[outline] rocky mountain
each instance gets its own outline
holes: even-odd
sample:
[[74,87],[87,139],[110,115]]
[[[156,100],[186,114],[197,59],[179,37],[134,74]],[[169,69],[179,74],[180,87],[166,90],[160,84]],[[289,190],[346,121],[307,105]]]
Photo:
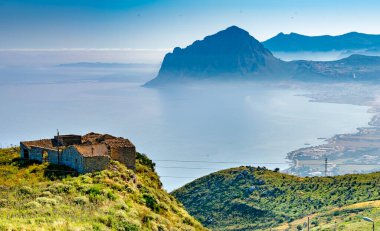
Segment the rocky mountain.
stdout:
[[[197,41],[185,48],[175,48],[172,53],[168,53],[164,59],[157,77],[144,85],[149,87],[193,81],[218,80],[288,80],[292,79],[306,81],[314,80],[355,81],[363,80],[368,81],[378,81],[380,77],[380,58],[373,56],[355,55],[336,61],[296,61],[286,62],[274,57],[272,53],[246,31],[235,26],[232,26],[213,35],[207,36],[202,41]],[[345,47],[357,48],[377,44],[378,37],[374,35],[365,35],[357,33],[352,33],[336,37],[328,36],[313,37],[309,42],[308,37],[295,34],[287,35],[279,34],[275,39],[264,42],[266,46],[272,47],[276,44],[285,49],[313,49],[317,50],[330,49],[339,49]],[[278,39],[285,36],[284,40]],[[343,44],[351,44],[346,46]]]
[[[328,177],[300,177],[289,175],[259,167],[242,166],[216,172],[198,179],[176,190],[172,193],[185,207],[187,211],[207,227],[213,230],[270,230],[274,227],[280,226],[316,213],[330,211],[334,208],[340,208],[362,202],[380,199],[380,173],[356,174]],[[278,230],[300,230],[293,226],[291,229],[284,228]],[[321,230],[314,227],[319,225],[313,222],[313,230]],[[341,230],[352,230],[345,228]]]
[[195,79],[247,79],[282,73],[287,73],[286,70],[289,66],[284,62],[274,57],[272,53],[246,31],[235,26],[232,26],[213,35],[207,36],[202,41],[197,41],[185,48],[176,47],[172,53],[168,53],[165,57],[157,77],[145,85],[152,86],[165,83]]
[[364,50],[379,49],[380,47],[380,35],[376,35],[353,32],[337,36],[324,35],[322,36],[307,36],[295,33],[286,34],[280,33],[274,37],[267,40],[263,42],[263,45],[270,50],[274,52],[276,51],[291,52],[302,52],[306,51],[311,52],[339,51],[344,50],[359,50],[366,49]]

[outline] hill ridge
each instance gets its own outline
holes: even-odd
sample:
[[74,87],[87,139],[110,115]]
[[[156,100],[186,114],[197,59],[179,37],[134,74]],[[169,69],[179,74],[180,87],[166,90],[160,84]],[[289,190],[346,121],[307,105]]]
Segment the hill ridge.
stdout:
[[188,212],[198,219],[202,224],[214,230],[255,230],[266,229],[280,225],[332,207],[337,207],[367,201],[380,200],[380,193],[377,189],[380,185],[380,172],[360,175],[354,174],[331,177],[299,177],[273,171],[260,167],[241,166],[216,172],[195,180],[171,193],[185,206]]

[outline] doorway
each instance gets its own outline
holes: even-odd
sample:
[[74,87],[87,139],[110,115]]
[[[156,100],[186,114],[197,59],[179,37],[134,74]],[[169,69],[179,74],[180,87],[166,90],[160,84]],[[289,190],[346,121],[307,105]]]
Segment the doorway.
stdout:
[[25,149],[23,151],[23,156],[25,159],[29,159],[29,150]]

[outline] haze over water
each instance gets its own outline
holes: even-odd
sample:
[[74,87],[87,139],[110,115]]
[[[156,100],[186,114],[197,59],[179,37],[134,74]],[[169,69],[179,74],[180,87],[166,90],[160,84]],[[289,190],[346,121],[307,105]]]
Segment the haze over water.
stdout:
[[[0,142],[2,146],[17,144],[21,140],[29,140],[52,137],[58,128],[62,134],[74,133],[83,134],[93,131],[129,138],[136,146],[138,151],[146,154],[157,163],[157,170],[166,189],[172,190],[196,178],[217,170],[252,163],[277,163],[266,165],[270,168],[279,167],[283,170],[286,166],[285,159],[287,152],[303,147],[305,143],[318,144],[324,142],[316,138],[323,137],[328,138],[338,133],[354,132],[357,127],[366,126],[372,115],[366,112],[368,108],[360,106],[309,102],[308,97],[296,96],[307,92],[277,85],[235,83],[190,85],[181,87],[157,89],[145,88],[140,86],[156,75],[157,67],[131,68],[120,68],[39,66],[35,65],[24,67],[5,66],[0,68],[0,101],[2,108],[0,116]],[[190,160],[202,162],[172,162],[172,160]],[[229,163],[209,163],[211,162],[231,162]]]

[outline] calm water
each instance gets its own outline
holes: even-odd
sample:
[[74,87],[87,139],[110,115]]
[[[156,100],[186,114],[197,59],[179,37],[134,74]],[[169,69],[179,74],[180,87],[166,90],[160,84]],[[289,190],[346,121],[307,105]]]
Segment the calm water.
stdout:
[[[0,142],[3,147],[24,140],[52,137],[58,128],[61,133],[75,133],[82,134],[92,131],[130,138],[140,152],[147,153],[157,164],[157,171],[161,175],[165,188],[172,190],[196,178],[219,169],[251,163],[277,163],[266,165],[271,168],[279,167],[284,168],[285,157],[287,152],[303,147],[305,143],[316,144],[321,142],[317,137],[329,137],[337,133],[353,132],[358,127],[366,125],[371,115],[366,113],[367,107],[310,102],[307,98],[295,95],[305,92],[256,84],[225,84],[193,86],[158,90],[139,87],[146,81],[154,76],[155,69],[142,70],[106,68],[65,68],[59,67],[39,68],[35,67],[21,68],[2,67],[0,71]],[[162,160],[194,160],[203,162],[175,162]],[[208,163],[210,162],[235,162],[233,163]]]

